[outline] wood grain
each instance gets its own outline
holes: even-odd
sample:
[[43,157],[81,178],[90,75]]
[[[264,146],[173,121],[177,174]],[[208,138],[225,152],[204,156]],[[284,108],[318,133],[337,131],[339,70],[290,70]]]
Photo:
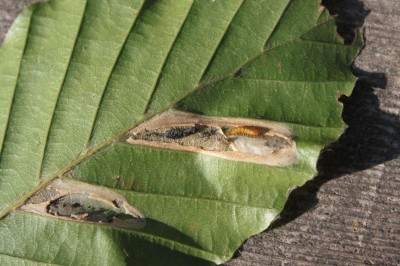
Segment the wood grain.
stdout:
[[[400,0],[324,0],[323,4],[327,6],[331,13],[338,15],[338,31],[350,43],[354,28],[361,27],[365,35],[366,46],[354,64],[353,71],[360,78],[353,93],[350,97],[343,96],[344,110],[343,117],[349,127],[344,135],[322,153],[319,163],[319,175],[303,187],[295,190],[292,194],[279,220],[268,230],[248,240],[227,265],[233,266],[252,265],[400,265],[400,78]],[[1,43],[12,21],[25,5],[39,0],[0,0],[0,41]]]

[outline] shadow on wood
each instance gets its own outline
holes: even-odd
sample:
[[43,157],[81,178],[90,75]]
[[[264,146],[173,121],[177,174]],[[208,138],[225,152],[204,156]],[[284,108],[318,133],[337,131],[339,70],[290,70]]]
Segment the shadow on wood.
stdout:
[[[348,127],[344,134],[338,140],[327,147],[321,152],[317,167],[318,175],[303,186],[294,190],[290,195],[284,209],[277,220],[269,227],[268,231],[278,228],[288,223],[317,206],[318,202],[317,194],[323,184],[333,179],[372,167],[398,157],[400,152],[400,117],[382,111],[379,107],[379,100],[376,94],[376,90],[384,90],[387,85],[387,78],[385,73],[371,73],[358,69],[353,66],[352,71],[359,78],[351,96],[341,96],[339,100],[344,104],[343,117]],[[356,0],[323,0],[322,4],[327,7],[331,14],[335,15],[339,34],[344,38],[346,44],[350,44],[354,38],[356,29],[362,26],[370,11],[365,9],[363,2]],[[240,255],[242,248],[237,251],[235,258]],[[364,37],[368,46],[368,35]]]
[[[327,147],[322,151],[317,165],[318,175],[303,186],[294,190],[291,194],[279,219],[272,224],[269,230],[279,227],[295,219],[316,206],[318,202],[317,193],[322,185],[332,179],[348,174],[370,168],[387,161],[398,157],[400,153],[400,118],[394,115],[386,113],[379,109],[379,101],[375,93],[375,89],[385,89],[387,85],[387,79],[385,73],[370,73],[353,67],[353,73],[359,78],[351,96],[341,96],[339,100],[344,104],[343,118],[348,126],[345,132],[338,140]],[[351,43],[355,29],[360,27],[369,13],[360,1],[356,0],[338,1],[326,0],[321,2],[329,8],[330,13],[337,16],[338,31],[345,39],[345,43]],[[364,36],[366,42],[368,46],[368,36]]]

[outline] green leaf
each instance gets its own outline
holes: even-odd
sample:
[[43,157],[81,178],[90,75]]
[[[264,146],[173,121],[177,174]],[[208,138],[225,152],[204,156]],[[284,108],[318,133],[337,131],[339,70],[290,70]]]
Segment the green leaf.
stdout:
[[[282,210],[291,190],[303,184],[316,174],[316,162],[322,148],[339,137],[344,129],[338,96],[350,93],[356,80],[349,68],[362,45],[360,33],[352,45],[344,45],[336,33],[334,19],[314,0],[117,0],[111,1],[81,0],[54,0],[27,8],[13,24],[0,53],[0,264],[124,265],[186,265],[226,262],[244,240],[266,229]],[[274,152],[266,157],[240,151],[213,151],[164,141],[176,142],[201,129],[196,121],[207,121],[206,130],[223,129],[228,139],[242,139],[244,143],[277,138],[291,144],[286,153]],[[145,128],[158,123],[170,123],[168,128],[155,129],[153,136],[161,136],[162,142],[136,138],[140,132],[132,128]],[[193,114],[182,116],[194,126],[181,129],[173,126],[180,112],[170,112],[171,107]],[[235,131],[258,136],[254,138],[238,136],[223,128],[223,123],[237,126]],[[283,162],[278,158],[290,156],[296,159]]]

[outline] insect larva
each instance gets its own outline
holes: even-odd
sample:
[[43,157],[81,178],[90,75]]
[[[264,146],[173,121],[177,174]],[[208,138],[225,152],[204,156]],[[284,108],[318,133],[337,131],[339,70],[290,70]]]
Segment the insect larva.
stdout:
[[227,136],[242,136],[255,137],[259,137],[263,135],[265,131],[265,128],[263,131],[263,128],[251,126],[242,126],[240,127],[236,127],[228,131]]

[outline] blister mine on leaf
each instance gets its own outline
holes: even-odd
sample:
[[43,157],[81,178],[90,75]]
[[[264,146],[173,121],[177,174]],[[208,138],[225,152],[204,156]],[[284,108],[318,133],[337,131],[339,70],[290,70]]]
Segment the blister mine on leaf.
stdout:
[[174,110],[170,110],[161,114],[133,129],[128,133],[126,141],[131,144],[137,144],[163,148],[197,152],[233,160],[276,166],[284,166],[296,163],[296,144],[293,138],[293,134],[289,127],[281,123],[274,123],[262,120],[238,118],[208,117]]
[[23,210],[46,216],[54,216],[61,219],[76,220],[105,224],[116,227],[131,229],[143,229],[146,223],[144,215],[138,210],[130,205],[123,196],[109,189],[71,180],[57,179],[45,188],[41,190],[31,197],[21,208]]

